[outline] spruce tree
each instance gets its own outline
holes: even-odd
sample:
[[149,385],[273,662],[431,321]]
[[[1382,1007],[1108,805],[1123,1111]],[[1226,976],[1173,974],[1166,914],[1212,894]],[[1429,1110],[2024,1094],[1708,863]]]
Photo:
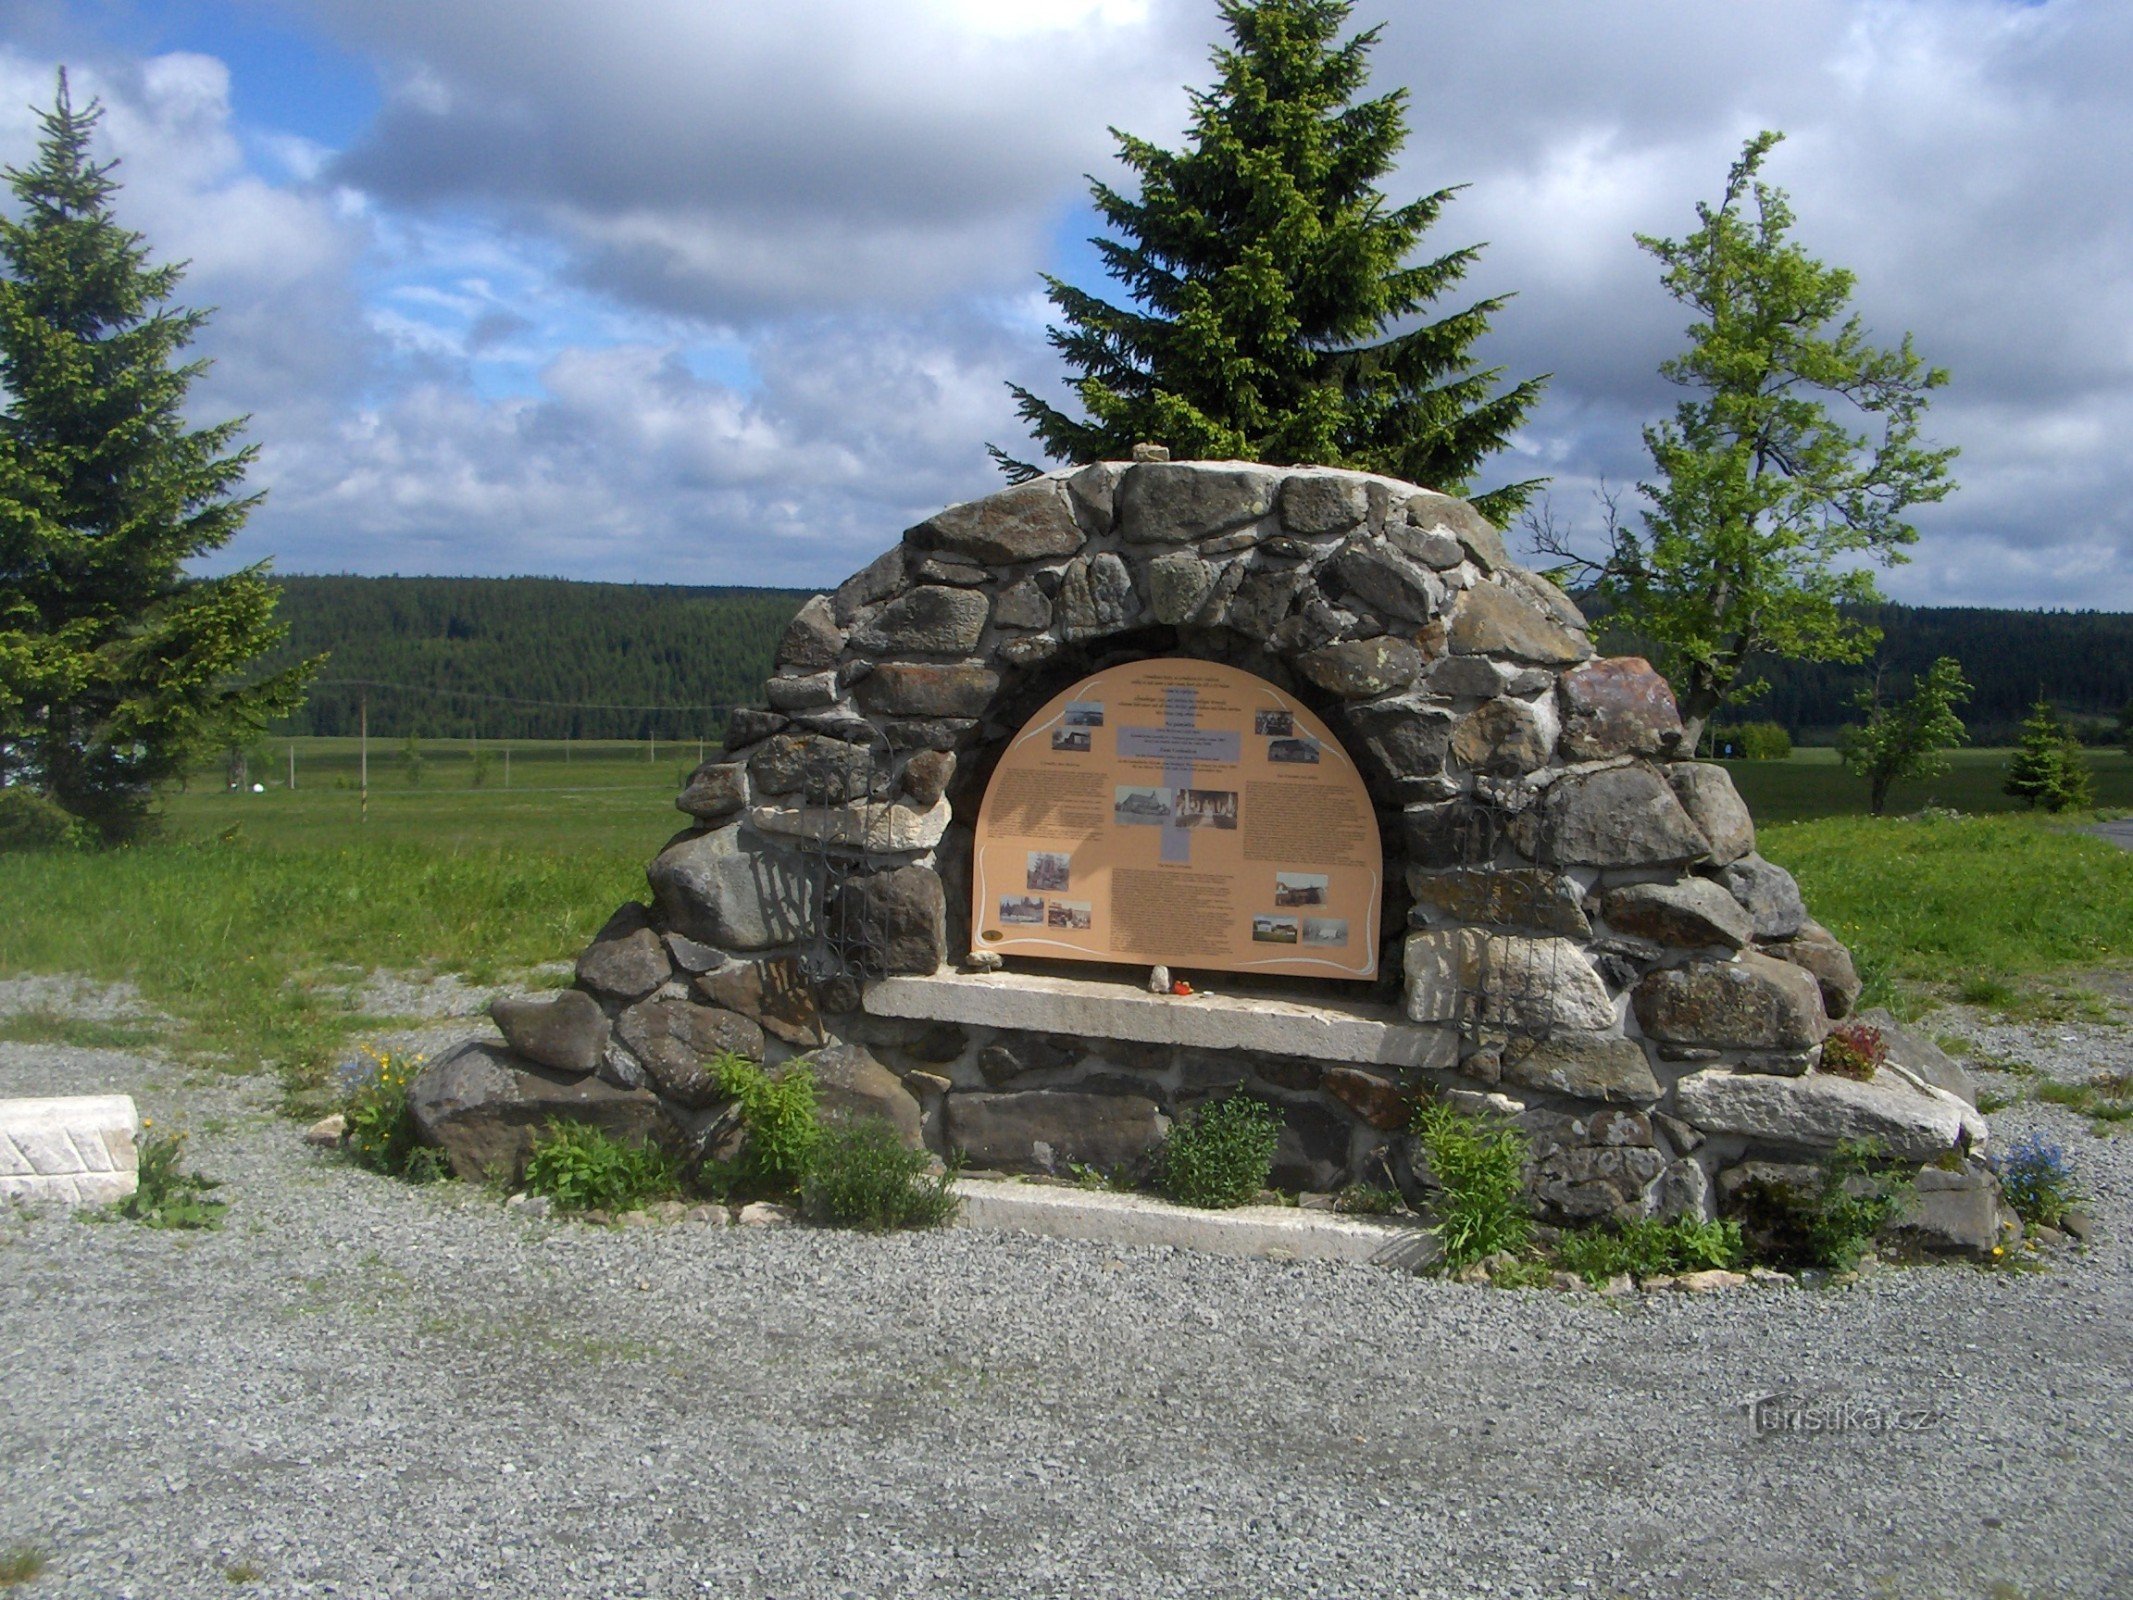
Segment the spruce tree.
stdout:
[[[1019,412],[1049,455],[1072,462],[1123,458],[1138,441],[1162,444],[1176,457],[1229,457],[1362,468],[1465,494],[1484,459],[1503,448],[1539,395],[1539,378],[1498,390],[1501,369],[1476,369],[1470,352],[1505,299],[1492,297],[1396,333],[1386,331],[1428,310],[1456,287],[1478,255],[1478,246],[1406,264],[1457,189],[1445,188],[1393,209],[1376,186],[1406,139],[1404,89],[1358,102],[1377,28],[1339,41],[1352,0],[1226,0],[1220,10],[1234,45],[1216,50],[1217,85],[1191,95],[1195,114],[1184,150],[1171,151],[1113,128],[1122,159],[1140,178],[1137,198],[1091,180],[1097,210],[1118,237],[1092,240],[1131,301],[1117,306],[1048,274],[1049,297],[1066,319],[1049,337],[1071,366],[1086,419],[1077,419],[1015,385]],[[1538,483],[1503,485],[1475,499],[1499,523],[1516,514]],[[1013,475],[1035,470],[993,451]]]
[[2094,803],[2093,776],[2084,752],[2050,702],[2039,698],[2022,725],[2018,746],[2008,764],[2002,792],[2025,801],[2032,809],[2041,803],[2047,811],[2055,813],[2068,809],[2085,809]]
[[102,107],[74,108],[63,70],[34,163],[0,172],[17,199],[17,215],[0,218],[0,597],[0,785],[54,803],[108,843],[134,835],[146,817],[154,788],[204,753],[241,740],[299,703],[313,663],[252,677],[254,663],[282,640],[274,590],[258,566],[209,580],[188,576],[185,564],[225,546],[259,498],[236,493],[254,448],[232,448],[242,419],[190,429],[183,403],[205,362],[177,363],[207,314],[168,306],[182,267],[151,262],[143,240],[115,220],[113,162],[95,163],[89,149]]

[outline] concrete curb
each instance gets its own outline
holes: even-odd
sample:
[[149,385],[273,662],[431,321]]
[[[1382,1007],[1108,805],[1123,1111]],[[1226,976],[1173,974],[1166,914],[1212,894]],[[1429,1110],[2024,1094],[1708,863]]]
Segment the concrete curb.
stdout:
[[1119,1244],[1164,1247],[1278,1260],[1340,1261],[1416,1272],[1437,1258],[1437,1240],[1417,1225],[1275,1206],[1253,1206],[1218,1212],[1178,1206],[1146,1196],[987,1179],[961,1179],[952,1186],[962,1201],[961,1226]]
[[128,1197],[138,1188],[136,1139],[141,1123],[130,1095],[0,1099],[0,1198],[67,1206],[111,1203]]

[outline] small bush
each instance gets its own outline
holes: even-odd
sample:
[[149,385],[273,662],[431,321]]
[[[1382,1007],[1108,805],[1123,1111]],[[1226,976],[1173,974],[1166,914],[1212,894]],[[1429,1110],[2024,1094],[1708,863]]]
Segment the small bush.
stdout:
[[800,1187],[803,1211],[813,1220],[872,1232],[943,1225],[955,1216],[961,1202],[950,1188],[951,1174],[929,1175],[927,1154],[905,1148],[893,1129],[881,1120],[870,1117],[824,1127],[814,1144]]
[[1793,742],[1787,730],[1775,722],[1761,721],[1734,725],[1713,725],[1708,734],[1709,750],[1720,759],[1764,760],[1788,760],[1793,752]]
[[1990,1160],[2009,1205],[2026,1224],[2059,1228],[2067,1211],[2073,1208],[2081,1197],[2074,1182],[2071,1163],[2064,1150],[2055,1142],[2033,1132],[2016,1141],[2006,1152]]
[[341,1110],[346,1122],[345,1148],[353,1160],[372,1171],[417,1182],[436,1181],[448,1172],[441,1152],[420,1144],[408,1101],[409,1088],[426,1061],[421,1055],[407,1057],[365,1046],[356,1060],[343,1064],[338,1075],[342,1096]]
[[1280,1137],[1281,1117],[1271,1106],[1241,1095],[1208,1105],[1190,1121],[1173,1127],[1157,1154],[1157,1175],[1159,1191],[1179,1204],[1226,1210],[1251,1202],[1267,1184]]
[[654,1146],[620,1140],[591,1125],[556,1120],[538,1137],[526,1164],[525,1183],[528,1192],[546,1196],[560,1211],[602,1210],[616,1212],[641,1208],[648,1201],[676,1196],[681,1188],[674,1158]]
[[28,789],[13,785],[0,788],[0,853],[83,849],[93,837],[84,825],[55,802]]
[[186,1135],[181,1132],[151,1133],[152,1119],[143,1119],[144,1135],[138,1149],[138,1181],[136,1191],[115,1207],[117,1215],[155,1228],[213,1230],[222,1228],[228,1202],[206,1196],[221,1186],[219,1181],[181,1170]]
[[1429,1102],[1418,1108],[1414,1124],[1432,1175],[1443,1191],[1436,1204],[1438,1221],[1434,1229],[1443,1247],[1442,1269],[1451,1273],[1500,1251],[1521,1252],[1531,1239],[1532,1221],[1525,1198],[1524,1169],[1528,1151],[1527,1138],[1515,1127],[1491,1124],[1457,1112],[1441,1102]]
[[1881,1030],[1867,1023],[1840,1023],[1832,1028],[1823,1045],[1820,1063],[1820,1071],[1862,1082],[1870,1080],[1887,1059],[1888,1047]]
[[1911,1192],[1909,1179],[1891,1168],[1878,1142],[1844,1141],[1832,1150],[1815,1189],[1805,1191],[1771,1184],[1748,1185],[1741,1194],[1746,1232],[1755,1255],[1779,1266],[1848,1271],[1856,1267],[1877,1234],[1900,1210]]
[[1671,1221],[1640,1220],[1625,1224],[1566,1233],[1556,1245],[1556,1258],[1562,1267],[1598,1285],[1623,1272],[1638,1280],[1695,1271],[1738,1268],[1748,1256],[1739,1222],[1731,1220],[1709,1222],[1684,1218]]
[[796,1066],[775,1077],[742,1058],[731,1054],[717,1058],[711,1065],[721,1096],[734,1102],[747,1136],[738,1162],[706,1174],[714,1187],[748,1195],[790,1194],[800,1187],[821,1129],[816,1106],[814,1077],[805,1066]]

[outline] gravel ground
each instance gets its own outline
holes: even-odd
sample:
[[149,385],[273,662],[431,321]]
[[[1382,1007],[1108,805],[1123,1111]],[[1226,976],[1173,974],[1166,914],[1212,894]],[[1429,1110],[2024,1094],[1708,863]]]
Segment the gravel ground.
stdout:
[[[459,1185],[416,1190],[354,1171],[273,1116],[273,1087],[120,1052],[0,1044],[0,1095],[130,1091],[159,1125],[189,1125],[195,1166],[228,1181],[229,1227],[195,1236],[0,1211],[0,1550],[27,1542],[49,1558],[27,1596],[1179,1596],[2096,1596],[2133,1594],[2132,1138],[2095,1139],[2065,1110],[2025,1103],[1994,1118],[1997,1137],[2043,1127],[2073,1148],[2103,1236],[2043,1273],[1887,1268],[1847,1291],[1755,1291],[1631,1300],[1490,1291],[1361,1268],[1251,1262],[957,1231],[877,1240],[812,1229],[594,1228],[529,1218]],[[1930,1022],[2070,1078],[2128,1060],[2127,1029],[2082,1025],[2000,1034],[1954,1012]],[[1912,1431],[1750,1435],[1741,1403],[1774,1392],[1925,1424]]]

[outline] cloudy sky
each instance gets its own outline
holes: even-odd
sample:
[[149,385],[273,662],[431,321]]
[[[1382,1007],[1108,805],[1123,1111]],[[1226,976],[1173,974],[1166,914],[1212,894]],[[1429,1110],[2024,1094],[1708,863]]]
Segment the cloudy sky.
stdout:
[[[182,298],[215,307],[201,417],[250,412],[267,502],[230,553],[290,572],[535,573],[634,581],[832,584],[929,511],[998,486],[983,444],[1026,445],[1003,385],[1056,386],[1040,270],[1096,285],[1085,174],[1114,175],[1107,124],[1174,142],[1218,31],[1215,0],[9,0],[0,5],[0,162],[25,159],[58,62],[106,104],[105,149],[123,159],[122,217],[191,268]],[[1854,270],[1869,327],[1952,369],[1929,432],[1961,447],[1959,494],[1920,513],[1917,558],[1884,585],[1912,603],[2133,608],[2133,63],[2133,8],[2107,0],[1504,0],[1361,0],[1356,23],[1384,22],[1375,86],[1409,88],[1411,136],[1389,196],[1467,183],[1428,244],[1487,243],[1474,292],[1516,291],[1483,353],[1515,374],[1554,373],[1546,401],[1490,480],[1549,474],[1558,523],[1591,524],[1593,485],[1639,478],[1641,425],[1672,404],[1655,372],[1686,324],[1631,236],[1685,232],[1746,135],[1767,125],[1789,134],[1767,171],[1792,194],[1807,245]]]

